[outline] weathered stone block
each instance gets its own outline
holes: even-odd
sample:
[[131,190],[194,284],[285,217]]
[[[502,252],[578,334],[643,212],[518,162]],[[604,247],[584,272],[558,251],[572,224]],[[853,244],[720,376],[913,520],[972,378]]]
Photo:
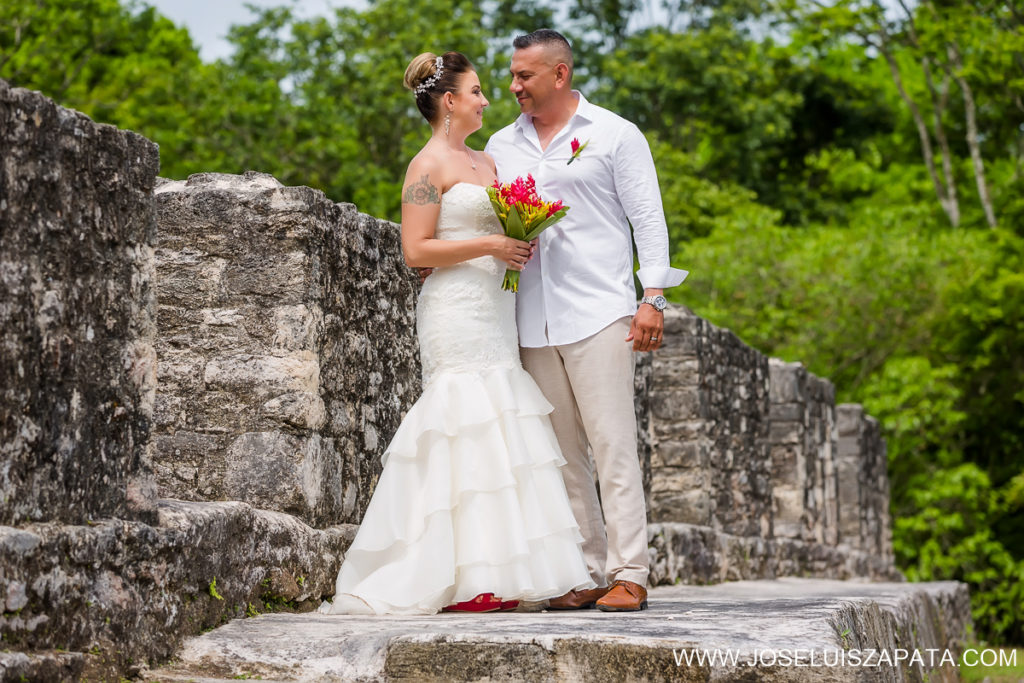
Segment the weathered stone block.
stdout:
[[803,491],[775,486],[773,490],[773,529],[776,537],[802,538],[803,529],[802,518],[804,511],[804,498]]
[[379,457],[405,412],[418,395],[420,382],[414,315],[417,280],[401,255],[398,226],[358,214],[353,206],[336,204],[310,188],[284,187],[270,176],[248,172],[243,176],[201,174],[180,182],[164,181],[156,190],[159,242],[157,247],[159,352],[166,361],[157,395],[155,467],[162,495],[190,500],[241,500],[263,508],[292,513],[315,525],[359,521],[380,471]]
[[654,523],[648,525],[649,555],[651,566],[650,585],[703,584],[737,580],[766,579],[788,576],[846,579],[857,578],[878,581],[905,581],[903,576],[888,559],[843,547],[782,537],[770,539],[729,535],[702,525],[679,523]]
[[889,512],[889,482],[887,474],[887,452],[878,421],[865,414],[862,406],[855,404],[840,404],[837,408],[838,443],[837,448],[837,472],[839,483],[839,514],[840,542],[856,549],[892,561],[891,522]]
[[771,447],[774,499],[773,504],[775,535],[821,543],[836,544],[838,536],[837,478],[835,472],[836,435],[835,428],[835,391],[832,384],[809,373],[798,363],[787,363],[775,358],[770,360],[771,398],[769,439]]
[[6,651],[0,653],[0,681],[35,682],[52,682],[79,681],[86,671],[86,655],[79,653],[56,652],[25,654],[27,653]]
[[158,170],[157,146],[139,135],[94,122],[81,113],[61,108],[43,95],[0,82],[0,330],[3,360],[0,364],[0,524],[50,520],[81,523],[93,518],[152,514],[154,504],[145,461],[156,379],[154,344],[153,250],[155,235],[152,192]]
[[707,468],[707,455],[695,441],[687,441],[682,439],[667,442],[659,448],[656,459],[652,459],[652,466],[664,467]]
[[89,680],[114,680],[141,663],[167,660],[185,635],[193,635],[233,617],[284,606],[292,610],[315,609],[323,595],[332,595],[341,560],[356,530],[351,524],[315,530],[288,515],[256,509],[240,502],[196,503],[160,500],[156,525],[110,519],[88,526],[32,524],[18,528],[0,527],[0,575],[6,588],[7,608],[0,618],[0,634],[7,645],[21,650],[99,651],[107,667]]
[[[655,441],[652,456],[652,521],[705,523],[738,535],[757,536],[771,531],[771,487],[767,447],[768,413],[768,359],[741,342],[732,332],[716,328],[680,306],[670,306],[665,315],[665,344],[654,356],[655,364],[652,401],[652,425]],[[699,501],[702,506],[691,515],[681,508],[688,501]],[[699,494],[692,495],[683,487],[700,486]],[[681,475],[680,466],[688,473]]]
[[770,422],[769,437],[771,444],[799,444],[804,431],[804,426],[801,422],[795,421],[777,421],[773,420]]

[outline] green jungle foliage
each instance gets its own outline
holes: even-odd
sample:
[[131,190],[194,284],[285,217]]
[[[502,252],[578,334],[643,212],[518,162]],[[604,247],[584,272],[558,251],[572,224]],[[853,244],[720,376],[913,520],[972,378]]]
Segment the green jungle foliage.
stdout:
[[284,0],[280,8],[260,10],[231,30],[232,57],[204,64],[187,31],[140,2],[112,0],[8,0],[0,5],[0,79],[42,92],[103,122],[135,130],[160,144],[163,176],[178,178],[201,171],[272,173],[285,183],[311,185],[370,214],[397,219],[405,165],[427,138],[427,129],[400,81],[408,60],[419,52],[458,49],[473,59],[492,105],[470,144],[477,147],[519,113],[507,89],[511,37],[556,22],[577,46],[576,85],[593,100],[637,122],[650,138],[659,173],[676,264],[693,274],[669,296],[770,354],[800,362],[836,383],[840,400],[860,402],[882,422],[889,452],[897,563],[912,580],[955,579],[970,583],[977,633],[998,644],[1024,644],[1024,77],[1024,9],[1019,0],[922,0],[905,4],[873,0],[525,0],[373,0],[362,10],[343,8],[321,17],[298,18]]

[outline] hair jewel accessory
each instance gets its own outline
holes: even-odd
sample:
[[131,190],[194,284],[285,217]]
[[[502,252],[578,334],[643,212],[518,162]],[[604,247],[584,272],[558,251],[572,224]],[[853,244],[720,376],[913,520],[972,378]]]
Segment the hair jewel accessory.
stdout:
[[442,76],[443,72],[443,56],[438,56],[435,60],[435,73],[431,76],[415,87],[414,91],[417,95],[428,90],[438,82]]

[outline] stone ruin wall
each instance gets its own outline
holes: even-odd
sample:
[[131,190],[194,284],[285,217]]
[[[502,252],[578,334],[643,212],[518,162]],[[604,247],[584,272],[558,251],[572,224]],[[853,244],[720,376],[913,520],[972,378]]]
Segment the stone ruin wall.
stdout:
[[833,384],[806,371],[803,365],[766,357],[742,343],[733,333],[711,325],[680,306],[666,311],[665,344],[653,358],[650,429],[650,521],[651,583],[711,583],[728,580],[802,576],[903,580],[893,564],[885,444],[876,421],[855,404],[836,405]]
[[771,404],[769,413],[773,490],[773,510],[774,532],[776,536],[832,545],[838,544],[838,479],[836,471],[836,420],[835,389],[832,383],[808,373],[799,363],[786,363],[777,359],[770,359]]
[[83,115],[0,84],[0,335],[2,339],[1,383],[4,413],[0,417],[0,489],[3,501],[0,524],[12,525],[34,521],[58,521],[77,525],[98,517],[130,517],[147,508],[143,458],[153,406],[155,384],[153,250],[156,228],[152,210],[158,156],[155,144],[136,134],[96,124]]
[[839,486],[839,507],[849,513],[839,519],[839,538],[856,550],[874,555],[891,564],[894,558],[892,544],[892,521],[889,514],[890,495],[885,442],[881,435],[881,427],[876,419],[866,414],[860,404],[840,404],[836,409],[838,438],[836,451],[837,475]]
[[[237,502],[190,502],[158,498],[154,479],[157,364],[157,298],[155,249],[158,242],[154,192],[158,170],[157,146],[133,133],[98,124],[35,93],[0,83],[0,332],[3,336],[0,415],[0,607],[0,680],[117,680],[148,662],[169,659],[182,639],[269,602],[308,608],[333,591],[334,579],[355,528],[352,524],[309,526],[294,516]],[[372,261],[374,239],[360,229],[368,219],[339,207],[347,217],[318,248],[360,250]]]
[[[0,525],[0,635],[13,652],[0,653],[4,678],[114,678],[170,656],[182,638],[269,604],[308,610],[333,591],[333,580],[378,475],[380,453],[420,388],[412,312],[417,282],[401,260],[397,228],[306,188],[284,188],[270,176],[201,174],[184,181],[159,181],[155,146],[133,133],[98,124],[43,97],[0,83],[0,318],[4,343]],[[652,583],[705,582],[790,575],[893,578],[885,451],[877,423],[855,405],[834,406],[834,388],[795,365],[769,360],[734,336],[675,306],[666,314],[667,342],[659,354],[638,357],[636,409],[651,521]]]
[[770,537],[772,527],[766,413],[768,406],[768,359],[744,344],[731,332],[720,329],[674,305],[666,312],[664,345],[653,357],[653,382],[651,398],[652,480],[650,517],[651,522],[677,522],[706,527],[736,536]]
[[285,187],[268,175],[251,173],[241,177],[202,173],[180,182],[164,181],[156,189],[158,310],[157,353],[160,359],[154,426],[154,467],[161,496],[186,500],[242,500],[256,507],[293,514],[312,526],[359,522],[380,473],[379,453],[420,390],[418,354],[413,328],[418,279],[404,263],[396,225],[357,213],[354,205],[333,203],[320,192],[304,187]]

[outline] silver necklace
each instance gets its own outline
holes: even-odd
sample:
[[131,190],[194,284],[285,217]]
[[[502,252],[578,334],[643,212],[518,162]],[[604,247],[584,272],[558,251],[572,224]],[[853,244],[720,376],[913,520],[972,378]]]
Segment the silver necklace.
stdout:
[[[468,160],[473,170],[477,170],[477,166],[470,153],[468,147],[464,147],[465,152]],[[452,149],[449,147],[450,151]]]

